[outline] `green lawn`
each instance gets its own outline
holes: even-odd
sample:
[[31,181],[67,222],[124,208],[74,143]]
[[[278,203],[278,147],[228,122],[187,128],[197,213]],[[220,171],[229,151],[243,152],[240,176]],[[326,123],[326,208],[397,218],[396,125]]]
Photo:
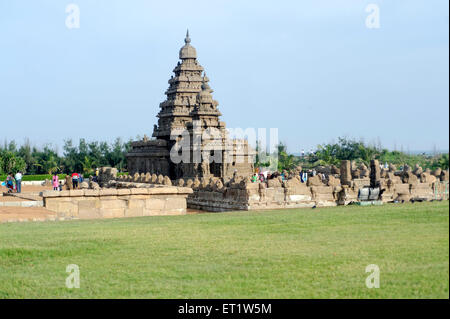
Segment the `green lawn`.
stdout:
[[[404,204],[364,207],[353,206],[313,209],[301,209],[258,212],[235,212],[166,217],[150,217],[104,220],[27,223],[9,223],[0,225],[0,298],[419,298],[449,298],[449,201],[443,202]],[[76,264],[80,267],[81,289],[69,289],[65,287],[67,264]],[[367,289],[365,267],[374,263],[380,267],[380,289]]]

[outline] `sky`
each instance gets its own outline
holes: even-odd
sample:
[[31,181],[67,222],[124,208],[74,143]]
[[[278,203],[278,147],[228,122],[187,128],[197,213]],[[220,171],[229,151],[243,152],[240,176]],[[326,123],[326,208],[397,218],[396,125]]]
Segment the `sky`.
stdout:
[[[49,143],[60,149],[66,139],[80,139],[113,141],[117,136],[125,140],[146,134],[150,137],[165,93],[188,27],[200,63],[206,70],[224,122],[231,128],[278,128],[278,137],[294,154],[336,140],[341,136],[363,140],[368,143],[379,143],[388,149],[419,150],[449,150],[449,114],[449,2],[444,0],[344,0],[264,1],[207,0],[175,1],[54,0],[48,1],[0,0],[0,110],[2,126],[0,141],[15,139],[20,145],[28,137],[33,145],[41,146]],[[68,28],[66,7],[72,3],[79,7],[79,28]],[[365,12],[370,3],[378,7],[379,28],[367,28],[367,18],[375,12]]]

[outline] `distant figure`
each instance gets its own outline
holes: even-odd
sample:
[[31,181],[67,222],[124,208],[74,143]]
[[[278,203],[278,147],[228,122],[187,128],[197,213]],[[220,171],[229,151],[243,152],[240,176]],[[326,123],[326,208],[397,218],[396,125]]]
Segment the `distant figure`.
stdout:
[[54,190],[58,190],[59,188],[59,178],[57,174],[58,173],[55,173],[52,178],[53,191]]
[[8,193],[12,193],[14,190],[14,178],[12,174],[13,173],[9,173],[5,182],[6,183],[7,191]]
[[306,156],[305,155],[305,151],[303,148],[301,152],[302,157]]
[[99,168],[96,168],[95,174],[96,180],[98,180],[99,172]]
[[22,174],[19,170],[15,175],[15,177],[17,188],[17,193],[21,193],[21,186],[22,178]]
[[306,183],[308,179],[308,174],[307,172],[303,172],[301,176],[301,181],[304,183]]
[[66,175],[65,180],[65,182],[66,190],[70,190],[73,189],[72,179],[70,175]]
[[317,170],[313,169],[312,174],[312,176],[316,176],[316,171]]
[[73,189],[77,189],[78,188],[79,174],[77,173],[73,173],[72,176],[72,181]]
[[79,184],[81,184],[82,183],[84,179],[83,174],[79,174]]
[[63,186],[62,181],[59,181],[59,191],[62,191],[63,190]]
[[257,181],[258,177],[257,178],[257,173],[254,173],[252,177],[252,181],[251,179],[252,183],[258,182]]

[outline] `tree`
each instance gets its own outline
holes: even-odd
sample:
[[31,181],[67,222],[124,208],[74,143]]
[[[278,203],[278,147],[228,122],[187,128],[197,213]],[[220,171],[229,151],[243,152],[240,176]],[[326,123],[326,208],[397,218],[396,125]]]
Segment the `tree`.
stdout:
[[26,167],[26,164],[24,160],[20,157],[15,156],[14,152],[4,150],[0,150],[0,173],[5,174],[7,174],[11,172],[14,173],[20,171],[25,171]]

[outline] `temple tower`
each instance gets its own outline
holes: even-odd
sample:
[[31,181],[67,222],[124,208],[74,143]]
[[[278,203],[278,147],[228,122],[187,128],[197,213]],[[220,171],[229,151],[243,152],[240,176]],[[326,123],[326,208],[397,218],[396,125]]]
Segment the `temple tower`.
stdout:
[[[191,44],[188,30],[185,39],[185,45],[179,50],[179,61],[173,71],[174,75],[168,81],[169,87],[165,93],[168,98],[159,105],[158,124],[154,126],[151,140],[145,137],[142,141],[132,142],[130,151],[127,155],[129,173],[151,173],[167,175],[172,179],[202,177],[206,178],[218,177],[228,181],[236,170],[242,176],[252,175],[254,151],[249,148],[247,142],[238,142],[227,138],[225,123],[220,121],[221,114],[218,108],[218,102],[212,98],[212,90],[209,85],[209,79],[203,72],[203,67],[198,63],[196,50]],[[189,159],[178,163],[172,161],[170,154],[183,138],[183,133],[189,137]]]

